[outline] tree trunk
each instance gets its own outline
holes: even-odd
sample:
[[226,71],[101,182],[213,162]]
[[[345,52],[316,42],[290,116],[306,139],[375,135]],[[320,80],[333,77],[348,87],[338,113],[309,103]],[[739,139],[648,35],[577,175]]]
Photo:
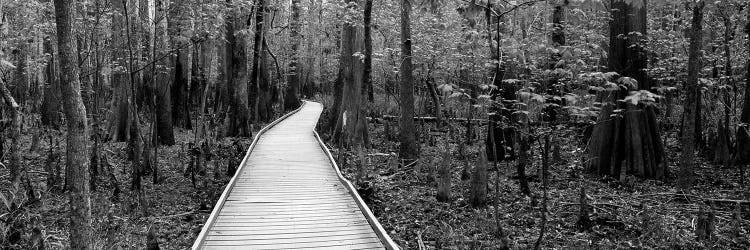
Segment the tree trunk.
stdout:
[[[626,97],[630,91],[636,90],[636,88],[623,89],[619,88],[599,91],[597,95],[597,101],[603,104],[599,117],[599,122],[594,127],[588,145],[590,161],[587,167],[590,172],[602,175],[609,175],[615,178],[621,178],[629,174],[644,178],[661,179],[665,177],[667,170],[663,148],[656,120],[655,107],[650,104],[641,104],[635,105],[618,101]],[[610,52],[608,57],[610,70],[639,81],[637,88],[643,90],[651,89],[644,70],[645,64],[645,54],[639,46],[631,43],[637,42],[645,33],[646,16],[645,12],[647,0],[642,0],[638,5],[622,0],[613,0],[611,12],[613,17],[610,21]],[[611,116],[615,110],[624,110],[621,115]]]
[[266,13],[268,10],[265,0],[256,0],[255,21],[255,27],[253,43],[253,52],[252,67],[250,77],[249,94],[250,104],[249,108],[252,107],[253,111],[253,121],[260,121],[259,114],[260,85],[266,85],[260,82],[263,80],[263,74],[260,72],[266,69],[263,68],[263,63],[265,51],[264,45],[265,47],[264,39],[265,41],[264,31],[266,30],[265,23]]
[[372,16],[373,0],[365,0],[364,15],[364,71],[363,75],[364,83],[367,92],[368,102],[374,102],[374,93],[372,75],[372,57],[373,53],[372,36]]
[[[192,63],[189,48],[183,48],[178,51],[175,61],[174,76],[174,81],[171,85],[172,115],[174,126],[175,126],[187,129],[192,129],[190,114],[189,88],[191,84],[191,78],[190,67]],[[180,43],[176,43],[176,46],[181,47]]]
[[16,101],[7,87],[4,80],[0,79],[0,92],[2,92],[2,97],[10,112],[11,120],[10,130],[8,136],[11,141],[10,150],[10,158],[9,171],[11,182],[17,185],[20,181],[22,165],[21,162],[21,147],[20,143],[21,131],[21,127],[20,106]]
[[31,86],[29,67],[29,59],[31,47],[29,43],[26,39],[22,39],[19,43],[18,48],[14,49],[13,53],[16,60],[16,66],[13,77],[13,83],[15,86],[12,91],[13,91],[12,95],[16,97],[16,101],[20,104],[26,103],[26,99],[29,95]]
[[[627,173],[643,178],[660,179],[664,178],[667,172],[663,148],[659,135],[654,106],[646,104],[635,105],[628,103],[616,102],[627,96],[627,90],[616,89],[599,91],[596,101],[603,104],[598,118],[600,122],[593,128],[588,145],[589,156],[591,160],[588,167],[590,172],[602,175],[607,175],[617,178],[624,177]],[[621,115],[612,116],[616,109],[624,110]]]
[[413,120],[414,114],[414,87],[412,79],[412,49],[410,13],[411,9],[411,4],[410,0],[401,0],[401,32],[400,30],[401,42],[400,85],[400,124],[399,135],[400,139],[399,154],[400,158],[405,159],[415,159],[419,157],[418,152],[418,147],[416,139],[416,128]]
[[701,0],[693,7],[693,14],[692,25],[690,31],[690,39],[688,69],[688,80],[686,84],[686,98],[684,104],[684,115],[683,128],[681,140],[681,149],[680,171],[678,181],[678,185],[682,188],[691,188],[695,178],[694,175],[696,136],[695,131],[696,124],[694,122],[697,116],[695,103],[698,95],[698,80],[701,68],[701,63],[702,33],[703,9],[706,3]]
[[172,113],[173,125],[179,127],[187,129],[192,129],[190,109],[190,89],[192,86],[192,67],[193,55],[192,51],[193,47],[190,40],[186,39],[175,39],[179,37],[189,37],[193,28],[193,23],[190,17],[187,17],[190,11],[186,5],[182,4],[177,4],[171,7],[172,11],[176,12],[173,17],[168,19],[168,25],[170,33],[171,43],[177,50],[178,48],[176,59],[174,59],[173,80],[171,89]]
[[[736,156],[738,164],[746,164],[750,163],[750,59],[748,59],[747,65],[748,63],[746,78],[746,82],[743,106],[740,118],[740,127],[737,133],[737,149]],[[750,36],[750,20],[745,27],[745,32]],[[750,18],[750,8],[746,8],[748,12],[748,21]],[[748,40],[748,44],[750,44],[750,37]],[[748,49],[750,49],[749,45]]]
[[126,1],[120,0],[110,0],[112,8],[115,12],[112,18],[112,33],[111,52],[113,64],[112,69],[112,85],[114,89],[111,116],[108,120],[110,123],[109,128],[109,134],[112,140],[122,142],[130,140],[131,112],[129,111],[132,94],[127,75],[128,56],[127,51],[128,37],[125,35],[127,27],[124,12]]
[[437,88],[434,83],[428,75],[426,81],[425,79],[425,84],[427,88],[429,91],[431,99],[434,105],[434,114],[437,120],[437,123],[438,127],[442,126],[442,110],[440,98],[437,91]]
[[53,42],[51,37],[45,37],[43,46],[44,48],[44,53],[49,55],[44,71],[45,84],[41,118],[42,125],[55,129],[59,129],[62,124],[60,88],[56,70],[56,56],[57,54],[54,50]]
[[58,44],[62,74],[61,75],[61,89],[65,114],[67,121],[66,167],[70,169],[71,178],[69,195],[70,211],[70,235],[71,249],[91,249],[93,245],[92,237],[90,193],[89,186],[89,160],[87,144],[88,138],[88,125],[86,119],[86,112],[80,92],[79,70],[75,58],[76,45],[74,41],[74,34],[72,29],[74,16],[73,7],[74,0],[54,0],[55,7]]
[[[470,202],[473,207],[482,207],[486,205],[487,199],[487,184],[488,179],[486,154],[479,152],[479,161],[475,167],[472,175],[471,182],[471,193]],[[489,151],[491,149],[485,149],[485,151]]]
[[155,76],[153,85],[156,97],[156,127],[157,141],[164,145],[174,145],[175,141],[173,129],[171,89],[170,76],[168,67],[172,56],[167,54],[169,50],[168,23],[167,17],[168,5],[167,1],[157,1],[156,12],[156,17],[158,21],[155,28],[155,35],[154,52],[155,58],[162,58],[155,63],[153,68]]
[[555,46],[564,46],[566,43],[565,33],[564,31],[565,27],[564,23],[565,19],[565,8],[564,10],[566,4],[559,4],[555,6],[554,5],[552,21],[553,22],[552,41]]
[[[362,60],[354,54],[358,52],[363,48],[363,43],[364,39],[362,31],[357,29],[357,23],[349,22],[344,22],[342,29],[341,44],[341,54],[339,64],[339,75],[337,81],[337,87],[340,87],[341,95],[339,106],[336,110],[339,113],[333,114],[336,118],[333,129],[332,138],[343,147],[348,146],[355,147],[363,145],[369,145],[369,136],[367,133],[367,124],[364,109],[363,100],[363,93],[366,94],[363,88],[363,65]],[[356,8],[357,5],[349,4],[350,8]],[[355,3],[355,0],[347,0],[347,3]],[[356,9],[352,9],[348,11],[357,11]]]
[[[517,172],[519,183],[519,189],[523,195],[529,196],[531,193],[526,175],[526,166],[530,165],[531,159],[529,152],[531,148],[531,141],[526,134],[519,133],[515,133],[518,138],[519,150],[519,158],[516,164],[517,168]],[[529,127],[526,124],[525,127]]]
[[263,30],[263,53],[261,53],[260,62],[257,78],[255,78],[257,84],[254,84],[256,92],[255,98],[251,99],[255,110],[255,114],[254,121],[259,122],[271,122],[273,118],[273,104],[278,101],[280,95],[283,90],[280,91],[277,87],[272,85],[269,67],[270,60],[269,57],[271,54],[267,39],[265,37],[271,27],[270,23],[269,25],[264,25]]
[[450,144],[448,139],[446,138],[445,149],[442,160],[439,164],[438,169],[437,195],[436,200],[444,202],[449,202],[451,199],[451,181],[452,177],[451,172],[451,159]]
[[[228,135],[235,136],[248,137],[252,135],[250,124],[250,108],[248,96],[249,86],[250,80],[247,74],[247,32],[237,32],[246,29],[248,24],[246,21],[249,17],[246,8],[236,6],[231,12],[231,16],[227,18],[227,32],[226,36],[227,42],[226,47],[228,72],[227,87],[232,91],[231,105],[230,109],[231,113]],[[258,25],[262,25],[263,17],[264,7],[259,7],[256,11],[256,39],[260,35],[257,29]],[[258,0],[255,6],[264,6],[264,0]],[[258,48],[256,44],[256,54]],[[255,66],[255,58],[253,61]]]
[[289,24],[291,45],[290,50],[291,57],[289,65],[289,69],[288,84],[284,102],[284,110],[289,111],[295,109],[300,106],[299,94],[299,90],[301,74],[301,64],[299,48],[301,44],[301,37],[299,33],[302,25],[300,18],[300,0],[291,0],[291,19]]
[[647,65],[647,56],[641,40],[645,38],[647,34],[647,0],[634,0],[641,2],[637,5],[634,1],[628,0],[611,0],[611,9],[612,19],[610,19],[610,44],[608,62],[609,70],[620,73],[622,75],[631,77],[638,81],[638,89],[645,90],[651,90],[651,85],[644,70]]
[[[491,72],[491,83],[495,88],[489,92],[493,101],[489,108],[490,112],[488,119],[492,121],[492,125],[487,127],[487,136],[485,140],[485,147],[489,149],[496,149],[496,156],[494,152],[486,151],[487,160],[495,162],[502,160],[515,160],[515,147],[516,129],[511,126],[503,126],[502,118],[504,117],[508,121],[514,121],[519,119],[514,118],[516,98],[516,94],[518,87],[515,83],[509,82],[504,82],[505,74],[504,64],[500,55],[501,51],[498,45],[501,41],[501,28],[502,20],[498,17],[493,17],[492,10],[492,2],[488,1],[485,10],[485,18],[487,21],[487,33],[490,58],[492,58],[494,66]],[[495,30],[495,35],[493,35],[493,26]]]
[[[731,43],[733,39],[733,34],[735,26],[732,24],[732,20],[730,16],[723,16],[722,19],[724,25],[723,44],[725,64],[724,67],[724,75],[726,80],[720,80],[721,83],[733,88],[721,88],[718,90],[722,98],[724,109],[723,119],[717,121],[717,130],[714,143],[711,148],[708,149],[710,154],[708,157],[715,162],[723,165],[728,168],[732,162],[732,145],[730,125],[730,121],[731,109],[733,108],[730,93],[736,86],[731,78],[733,74],[732,70],[731,55]],[[718,79],[720,77],[719,72],[719,67],[714,61],[714,68],[713,77]],[[718,50],[718,45],[713,48]],[[700,111],[695,113],[702,114]]]

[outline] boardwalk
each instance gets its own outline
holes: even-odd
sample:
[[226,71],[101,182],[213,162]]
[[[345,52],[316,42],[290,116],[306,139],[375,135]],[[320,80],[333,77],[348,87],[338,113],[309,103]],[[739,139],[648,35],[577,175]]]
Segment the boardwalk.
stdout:
[[222,196],[194,245],[195,249],[398,249],[347,181],[343,179],[330,158],[330,154],[313,131],[322,110],[322,104],[307,102],[296,112],[264,129],[257,137],[239,169]]

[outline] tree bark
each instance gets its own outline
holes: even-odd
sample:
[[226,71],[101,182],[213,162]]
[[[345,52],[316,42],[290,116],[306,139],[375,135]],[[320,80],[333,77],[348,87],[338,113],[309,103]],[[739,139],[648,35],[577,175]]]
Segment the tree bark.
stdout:
[[451,156],[449,140],[446,139],[445,151],[443,155],[442,161],[439,163],[438,170],[437,194],[436,198],[438,201],[447,202],[451,201],[451,181],[452,177],[451,170]]
[[399,135],[400,139],[399,154],[400,158],[405,159],[415,159],[419,157],[418,152],[418,147],[416,139],[416,128],[413,120],[414,112],[414,87],[412,78],[412,53],[411,26],[410,18],[411,4],[411,0],[401,0],[401,30],[400,32],[401,42],[400,87],[400,124]]
[[56,56],[57,54],[54,50],[53,42],[51,37],[45,37],[43,44],[44,53],[49,55],[44,71],[45,84],[41,118],[42,125],[55,129],[60,129],[62,122],[60,89],[56,69]]
[[68,172],[72,175],[69,189],[70,217],[70,235],[71,249],[93,249],[93,232],[91,224],[91,211],[89,181],[88,130],[85,107],[80,92],[79,70],[75,58],[76,45],[74,41],[74,34],[72,29],[74,16],[73,9],[74,0],[55,0],[56,23],[61,67],[61,89],[67,125],[66,167],[72,170]]
[[700,74],[701,66],[702,31],[703,9],[706,3],[702,0],[693,5],[693,14],[692,23],[690,31],[690,39],[688,69],[688,79],[686,85],[686,98],[684,104],[684,115],[683,128],[681,140],[681,149],[680,171],[678,181],[678,185],[682,188],[691,188],[694,181],[695,149],[695,142],[696,138],[695,129],[696,124],[694,122],[697,116],[695,103],[698,95],[698,79]]
[[131,112],[129,111],[132,94],[130,85],[127,79],[127,69],[128,61],[127,50],[128,38],[125,34],[127,28],[124,12],[128,0],[111,0],[110,4],[115,12],[112,18],[112,34],[111,51],[113,65],[112,66],[112,74],[113,100],[111,109],[112,111],[111,116],[108,120],[110,123],[109,128],[109,134],[112,140],[122,142],[130,140]]
[[14,73],[13,79],[13,83],[15,86],[12,90],[13,94],[16,98],[18,103],[23,104],[27,102],[26,98],[30,95],[31,82],[29,68],[29,61],[31,46],[26,39],[22,39],[19,43],[17,48],[12,51],[16,60],[16,67]]
[[301,28],[300,11],[300,0],[291,0],[291,20],[289,25],[290,29],[290,38],[291,42],[290,51],[291,57],[289,65],[289,69],[288,84],[284,102],[284,110],[287,111],[293,110],[300,106],[299,92],[301,73],[301,64],[299,48],[301,44],[301,37],[299,33]]
[[157,1],[156,12],[156,20],[158,21],[155,26],[155,31],[154,52],[155,58],[162,58],[155,63],[153,68],[155,75],[153,84],[156,97],[156,129],[157,141],[164,145],[174,145],[175,141],[173,129],[172,104],[171,95],[171,87],[169,69],[169,63],[172,56],[166,56],[169,50],[168,24],[167,13],[169,4],[165,1]]
[[176,59],[174,59],[173,80],[171,87],[172,115],[173,125],[179,127],[187,129],[192,129],[190,107],[191,101],[190,90],[192,87],[192,68],[193,54],[192,52],[193,46],[190,40],[188,39],[194,26],[190,16],[188,17],[190,11],[187,5],[183,4],[177,4],[170,7],[171,11],[177,12],[168,19],[168,24],[170,33],[168,36],[172,40],[170,44],[179,49],[176,53]]
[[[280,72],[280,68],[278,64],[278,60],[273,55],[268,44],[268,40],[265,36],[271,28],[271,23],[268,25],[264,25],[263,34],[264,34],[263,43],[264,53],[261,54],[259,73],[257,80],[256,90],[257,94],[253,106],[257,115],[255,116],[256,122],[272,122],[274,113],[273,104],[279,101],[279,98],[283,98],[282,95],[283,89],[281,89],[276,85],[272,85],[271,70],[270,72],[271,59],[276,60],[274,63],[278,72]],[[277,75],[279,79],[281,79],[280,75]],[[300,67],[302,64],[298,64]]]
[[272,105],[276,98],[276,93],[270,83],[270,74],[268,68],[268,56],[270,53],[268,46],[266,35],[271,27],[273,20],[268,18],[268,14],[270,10],[269,3],[265,0],[257,0],[255,16],[256,14],[253,60],[252,69],[250,77],[249,94],[250,106],[253,110],[253,120],[255,123],[271,121],[273,114]]
[[[191,53],[189,53],[190,48],[183,48],[176,53],[177,55],[175,62],[173,82],[171,88],[172,111],[171,109],[174,126],[175,126],[187,129],[192,129],[190,113],[190,86],[192,82],[191,71]],[[177,47],[184,46],[179,43],[175,43]]]
[[[743,106],[740,118],[740,127],[737,133],[737,149],[736,156],[738,164],[746,164],[750,163],[750,58],[747,63],[746,84],[745,89]],[[745,28],[745,32],[750,36],[750,22],[749,20]],[[747,15],[750,21],[750,8],[746,8],[748,12]],[[750,44],[750,37],[748,40],[748,44]]]
[[[363,83],[363,63],[360,57],[354,55],[363,48],[363,43],[364,39],[362,31],[357,29],[357,23],[345,21],[342,27],[341,44],[341,54],[339,64],[339,75],[336,83],[340,89],[341,98],[335,115],[336,119],[334,124],[333,139],[344,147],[349,146],[355,148],[362,145],[369,146],[369,136],[367,133],[367,124],[364,110],[363,99]],[[348,7],[350,12],[357,11],[356,6],[356,0],[347,0]]]
[[565,28],[564,24],[565,18],[565,8],[564,10],[566,4],[559,4],[555,6],[554,5],[552,20],[553,25],[552,38],[553,45],[558,46],[564,46],[566,43],[564,28]]
[[[722,19],[725,28],[723,36],[724,40],[723,42],[724,56],[725,61],[724,70],[725,81],[720,82],[733,88],[725,88],[718,90],[722,96],[724,111],[723,119],[717,122],[717,130],[715,143],[712,148],[708,150],[712,153],[709,157],[713,157],[713,161],[721,164],[729,168],[732,162],[732,142],[730,124],[730,119],[732,104],[730,93],[736,86],[732,77],[731,44],[734,34],[733,34],[735,26],[732,23],[731,17],[724,15]],[[719,72],[718,65],[715,64],[714,78],[719,78]],[[702,112],[696,112],[698,115]],[[719,8],[723,8],[721,5]]]
[[9,172],[11,181],[15,184],[19,183],[20,179],[22,166],[21,163],[21,150],[20,143],[21,129],[20,106],[16,101],[7,87],[4,80],[0,79],[0,91],[5,104],[9,107],[11,119],[11,124],[8,136],[11,141],[10,150],[10,157]]
[[[640,103],[635,105],[618,101],[626,97],[630,91],[651,89],[644,70],[645,64],[645,53],[636,45],[630,44],[642,38],[645,33],[646,17],[645,12],[647,0],[640,0],[633,2],[622,0],[613,0],[611,12],[613,17],[610,21],[610,53],[608,58],[609,70],[615,71],[621,75],[637,80],[638,86],[601,90],[597,95],[597,101],[603,104],[599,114],[598,122],[594,127],[588,145],[589,163],[587,167],[589,172],[621,179],[629,174],[644,178],[661,179],[665,177],[667,170],[659,129],[657,123],[654,105]],[[623,112],[612,116],[616,110],[623,110]],[[614,81],[618,79],[608,79]]]
[[364,85],[366,89],[368,101],[370,102],[374,102],[374,93],[372,75],[372,57],[373,53],[372,38],[372,16],[373,0],[365,0],[364,15],[364,70],[363,77],[364,81]]
[[[484,154],[480,152],[479,156],[480,158],[478,164],[474,168],[471,180],[471,191],[470,202],[473,207],[482,207],[486,205],[487,199],[487,189],[488,179],[486,153]],[[485,149],[485,151],[489,151],[492,149]]]
[[428,74],[427,79],[424,80],[426,86],[425,86],[429,91],[430,97],[434,105],[434,114],[437,120],[437,123],[438,127],[439,127],[443,125],[442,118],[442,108],[440,98],[437,91],[437,87]]
[[[610,19],[610,42],[608,66],[610,70],[620,73],[622,75],[631,77],[638,81],[638,89],[647,90],[651,90],[651,85],[644,70],[647,65],[647,56],[641,40],[645,38],[647,34],[647,0],[611,0],[611,6],[612,19]],[[639,5],[634,3],[639,1]]]
[[[226,56],[228,68],[228,88],[233,92],[230,110],[232,115],[229,120],[230,124],[228,127],[229,131],[228,135],[246,137],[252,136],[252,132],[250,126],[250,107],[248,95],[250,79],[247,74],[247,32],[236,32],[247,28],[248,24],[246,20],[250,18],[245,8],[237,6],[231,11],[231,16],[227,18],[226,51]],[[263,24],[264,0],[258,0],[256,3],[256,40],[259,35],[257,27]],[[258,46],[257,43],[255,53],[257,53]],[[256,59],[254,57],[253,62],[255,66]]]

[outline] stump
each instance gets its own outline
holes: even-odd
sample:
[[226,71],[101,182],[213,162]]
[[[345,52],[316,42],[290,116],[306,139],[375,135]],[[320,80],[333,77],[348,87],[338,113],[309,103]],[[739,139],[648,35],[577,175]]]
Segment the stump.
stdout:
[[711,209],[708,213],[701,207],[698,213],[698,217],[697,219],[695,233],[698,241],[702,241],[711,240],[713,237],[713,233],[715,226],[715,212]]
[[486,154],[479,153],[479,157],[480,159],[477,165],[474,169],[472,178],[471,183],[471,193],[470,202],[473,207],[482,207],[486,205],[487,199],[487,186],[488,182],[487,163]]
[[446,140],[445,151],[442,160],[439,165],[438,170],[437,195],[436,200],[444,202],[449,202],[451,198],[451,173],[450,145]]

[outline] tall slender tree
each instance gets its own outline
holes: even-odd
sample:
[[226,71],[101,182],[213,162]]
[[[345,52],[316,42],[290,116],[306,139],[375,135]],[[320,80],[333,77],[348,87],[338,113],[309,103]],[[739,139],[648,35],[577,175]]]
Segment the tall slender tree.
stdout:
[[73,24],[74,15],[73,8],[74,0],[54,0],[56,19],[56,24],[58,40],[58,48],[61,66],[61,89],[65,114],[67,122],[66,168],[72,169],[67,174],[71,174],[69,191],[70,217],[70,235],[71,249],[93,249],[93,232],[91,222],[91,211],[89,177],[89,155],[87,147],[88,141],[88,128],[86,111],[81,94],[81,90],[79,78],[79,70],[76,58],[76,45],[74,41]]
[[374,93],[372,75],[372,57],[373,53],[372,36],[372,16],[373,0],[365,0],[364,11],[364,66],[363,79],[366,93],[369,102],[374,102]]
[[400,158],[405,159],[414,159],[418,158],[418,147],[416,137],[416,130],[413,118],[414,116],[414,85],[412,79],[412,51],[411,28],[410,16],[411,8],[411,0],[400,0],[401,26],[400,35],[401,39],[400,82],[400,123],[399,136],[400,140],[399,153]]
[[693,14],[689,36],[690,43],[689,48],[688,75],[688,79],[686,85],[686,95],[684,105],[684,116],[681,143],[682,150],[681,151],[680,169],[678,185],[683,188],[689,188],[692,184],[694,180],[695,150],[695,125],[694,121],[697,115],[695,103],[698,95],[698,79],[701,69],[701,62],[702,34],[703,10],[706,3],[702,0],[695,3],[692,9]]

